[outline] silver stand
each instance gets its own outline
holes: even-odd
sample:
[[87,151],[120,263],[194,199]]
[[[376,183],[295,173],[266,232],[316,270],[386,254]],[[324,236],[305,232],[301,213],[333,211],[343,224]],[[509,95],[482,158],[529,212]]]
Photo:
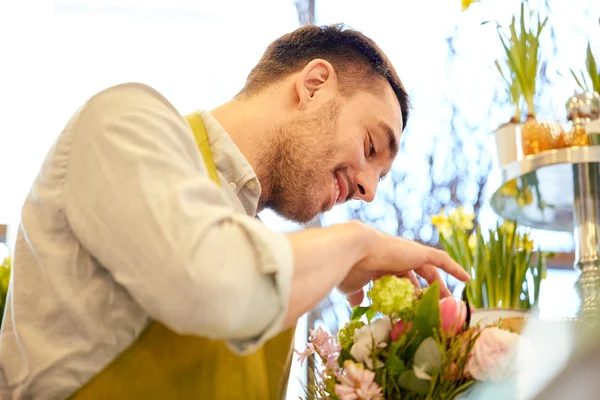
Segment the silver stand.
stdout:
[[575,265],[580,271],[580,275],[576,284],[581,301],[580,314],[584,315],[586,320],[600,316],[600,233],[600,163],[587,163],[585,164],[573,164],[574,202],[574,237],[576,253]]
[[[503,218],[514,220],[521,225],[539,229],[572,232],[574,237],[576,258],[574,267],[581,272],[575,285],[581,301],[578,317],[582,320],[590,321],[600,316],[600,146],[588,146],[554,150],[533,155],[505,166],[502,171],[502,183],[493,194],[491,200],[492,209]],[[521,190],[529,190],[532,195],[532,202],[525,205],[516,198],[507,185],[516,179]]]

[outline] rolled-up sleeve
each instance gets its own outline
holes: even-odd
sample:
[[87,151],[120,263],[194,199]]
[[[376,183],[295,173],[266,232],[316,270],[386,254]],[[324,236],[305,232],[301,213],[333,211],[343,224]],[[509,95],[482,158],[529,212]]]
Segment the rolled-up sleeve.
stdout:
[[291,247],[285,235],[270,230],[254,218],[234,211],[217,185],[210,180],[189,128],[174,108],[159,95],[149,89],[132,87],[106,92],[90,100],[80,113],[72,129],[72,140],[64,189],[65,214],[74,233],[81,243],[131,295],[149,315],[179,333],[227,340],[238,353],[251,351],[281,330],[288,304],[293,265]]

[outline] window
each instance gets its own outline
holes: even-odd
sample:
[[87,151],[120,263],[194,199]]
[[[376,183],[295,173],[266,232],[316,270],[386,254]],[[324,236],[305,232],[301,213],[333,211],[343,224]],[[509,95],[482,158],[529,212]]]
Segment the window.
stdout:
[[3,189],[0,198],[0,223],[11,224],[10,239],[14,240],[15,228],[19,221],[21,205],[47,151],[72,115],[91,95],[109,86],[130,81],[142,82],[152,86],[162,93],[184,114],[199,108],[210,109],[232,98],[242,86],[248,73],[271,41],[298,26],[298,18],[293,1],[263,0],[249,2],[241,0],[197,1],[173,0],[56,0],[53,6],[36,8],[36,12],[29,11],[30,2],[15,12],[13,26],[7,17],[11,33],[3,36],[12,38],[2,43],[3,61],[3,71],[0,75],[0,101],[4,109],[0,121],[0,167]]

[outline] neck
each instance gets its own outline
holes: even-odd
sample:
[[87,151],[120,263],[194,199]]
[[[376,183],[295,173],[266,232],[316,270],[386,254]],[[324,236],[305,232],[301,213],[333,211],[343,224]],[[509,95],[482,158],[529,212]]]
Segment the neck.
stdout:
[[218,107],[211,111],[216,120],[222,125],[254,170],[261,185],[261,194],[259,202],[258,211],[263,209],[265,203],[269,200],[271,191],[271,173],[269,155],[274,153],[276,130],[273,128],[283,122],[275,117],[279,115],[285,115],[281,112],[282,102],[278,104],[275,100],[276,96],[264,95],[257,95],[250,98],[236,98]]

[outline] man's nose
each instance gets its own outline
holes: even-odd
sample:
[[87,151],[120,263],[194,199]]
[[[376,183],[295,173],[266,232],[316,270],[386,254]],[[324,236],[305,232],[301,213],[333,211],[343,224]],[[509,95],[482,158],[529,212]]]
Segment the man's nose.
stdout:
[[375,171],[370,171],[370,176],[359,176],[357,180],[357,189],[353,198],[362,200],[366,202],[373,202],[377,188],[378,182],[378,176]]

